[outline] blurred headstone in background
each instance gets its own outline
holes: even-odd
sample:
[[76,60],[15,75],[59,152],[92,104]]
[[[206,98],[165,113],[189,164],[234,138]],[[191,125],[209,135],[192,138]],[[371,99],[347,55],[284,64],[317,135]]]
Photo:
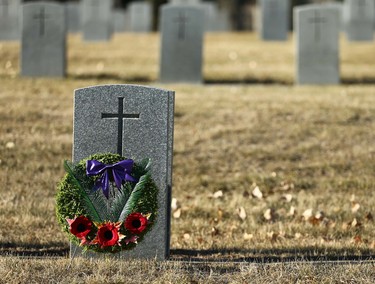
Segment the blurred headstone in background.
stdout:
[[22,0],[0,0],[0,40],[11,41],[19,40],[21,32],[20,25],[21,1]]
[[375,8],[375,0],[345,0],[344,5],[343,17],[344,25],[348,41],[373,41],[374,37]]
[[67,17],[66,21],[67,27],[67,31],[70,33],[79,33],[81,30],[81,4],[78,2],[67,2],[66,5],[66,17]]
[[21,75],[31,77],[64,77],[66,70],[66,33],[65,22],[66,16],[64,4],[59,4],[48,2],[31,2],[23,5],[22,14],[22,36],[21,59]]
[[152,27],[152,10],[151,3],[149,2],[140,1],[136,2],[131,2],[129,5],[128,9],[130,20],[130,31],[135,32],[150,32]]
[[334,7],[330,7],[326,5],[307,5],[294,8],[294,12],[296,49],[296,84],[338,84],[340,80],[339,63],[339,43],[340,21],[339,11]]
[[204,24],[204,19],[205,11],[202,5],[165,4],[161,8],[161,21],[160,25],[162,38],[161,45],[160,82],[177,82],[202,83],[202,63]]
[[113,31],[113,23],[112,16],[113,0],[82,0],[82,5],[81,9],[82,13],[82,27],[83,37],[84,41],[109,41],[112,35]]
[[258,25],[259,34],[261,39],[267,41],[283,41],[287,40],[288,36],[290,16],[290,0],[259,0],[258,3],[259,4]]

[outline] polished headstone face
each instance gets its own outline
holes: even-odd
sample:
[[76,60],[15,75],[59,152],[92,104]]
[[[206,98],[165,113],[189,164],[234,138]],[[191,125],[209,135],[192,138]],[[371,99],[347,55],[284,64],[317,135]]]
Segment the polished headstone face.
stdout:
[[23,5],[22,14],[23,16],[21,58],[21,75],[32,77],[64,77],[66,69],[66,41],[65,18],[65,9],[64,5],[47,2],[36,2]]
[[344,5],[343,17],[346,34],[349,41],[370,41],[374,40],[374,33],[375,11],[375,0],[345,0]]
[[340,80],[339,77],[339,44],[340,16],[337,8],[326,5],[306,5],[294,9],[295,16],[296,42],[296,84],[338,84]]
[[106,41],[110,40],[113,32],[112,19],[112,14],[113,0],[82,0],[82,25],[83,39],[86,41]]
[[76,33],[80,32],[81,28],[81,7],[80,3],[76,2],[67,2],[66,5],[67,21],[66,19],[67,25],[67,31],[72,33]]
[[151,4],[148,2],[131,2],[129,5],[130,26],[130,30],[133,32],[149,32],[151,31],[152,9]]
[[261,39],[265,40],[276,41],[283,41],[287,40],[288,35],[289,19],[289,14],[290,0],[260,0],[260,35]]
[[0,0],[0,41],[5,40],[20,40],[20,24],[21,0]]
[[134,250],[121,253],[119,257],[129,258],[164,259],[168,257],[169,253],[170,223],[170,206],[172,175],[173,133],[174,101],[174,92],[154,88],[131,85],[106,85],[75,90],[74,107],[74,129],[73,162],[77,162],[95,153],[118,153],[137,162],[145,158],[150,158],[152,163],[152,176],[159,189],[158,205],[159,205],[157,221],[153,228],[137,246]]
[[186,5],[168,4],[162,6],[161,13],[161,23],[160,23],[162,38],[161,53],[160,76],[160,81],[165,82],[179,82],[202,83],[202,56],[203,44],[204,22],[204,10],[203,6],[197,5]]

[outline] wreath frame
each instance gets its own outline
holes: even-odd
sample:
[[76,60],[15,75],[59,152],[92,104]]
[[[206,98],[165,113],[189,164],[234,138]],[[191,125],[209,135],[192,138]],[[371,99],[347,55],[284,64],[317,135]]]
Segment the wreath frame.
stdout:
[[[124,181],[120,189],[115,188],[111,180],[111,197],[105,202],[106,198],[100,190],[93,192],[92,190],[98,177],[86,175],[86,164],[88,160],[96,160],[104,164],[114,164],[128,159],[118,154],[106,153],[95,154],[83,159],[75,165],[69,162],[65,161],[64,165],[67,172],[57,186],[56,203],[56,214],[57,220],[63,231],[68,234],[70,241],[76,245],[80,245],[84,252],[88,250],[101,253],[114,253],[135,248],[137,245],[152,228],[157,218],[158,204],[157,199],[159,190],[151,176],[150,169],[150,159],[146,158],[139,163],[134,162],[131,172],[131,176],[135,178],[137,182]],[[97,234],[101,225],[110,223],[118,226],[119,235],[129,237],[121,239],[114,245],[104,247],[98,244],[92,242]],[[80,217],[86,217],[95,225],[96,229],[91,230],[84,238],[86,242],[72,233],[70,223]],[[144,230],[136,235],[130,231],[125,226],[126,221],[130,214],[140,214],[147,219],[147,225]],[[92,210],[88,205],[91,201],[96,206],[101,215],[95,215]],[[111,211],[116,213],[111,216]]]

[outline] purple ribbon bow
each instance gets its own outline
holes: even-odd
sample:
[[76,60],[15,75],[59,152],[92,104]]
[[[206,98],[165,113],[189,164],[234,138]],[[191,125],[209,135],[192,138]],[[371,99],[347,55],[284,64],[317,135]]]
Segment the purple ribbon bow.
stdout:
[[101,177],[95,182],[94,191],[102,187],[103,193],[108,200],[109,197],[109,183],[114,181],[115,184],[118,189],[121,189],[122,183],[126,181],[136,182],[137,180],[130,175],[134,162],[133,160],[129,159],[127,160],[123,160],[117,163],[111,165],[107,165],[96,160],[87,160],[86,165],[86,172],[87,176],[92,176],[101,175]]

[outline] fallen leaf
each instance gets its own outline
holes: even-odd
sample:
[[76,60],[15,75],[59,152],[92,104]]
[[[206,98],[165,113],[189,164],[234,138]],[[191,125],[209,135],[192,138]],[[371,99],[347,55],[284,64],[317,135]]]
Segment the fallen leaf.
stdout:
[[362,237],[360,235],[356,235],[353,239],[353,241],[356,245],[357,244],[364,242],[362,241]]
[[305,221],[307,221],[311,218],[313,214],[313,210],[312,209],[308,209],[304,211],[302,215]]
[[237,210],[237,213],[240,218],[240,219],[244,221],[246,219],[247,215],[245,209],[243,207],[239,207]]
[[287,202],[291,202],[293,199],[293,198],[292,194],[284,194],[283,197],[283,199],[287,201]]
[[360,227],[362,225],[355,217],[352,222],[350,224],[351,227]]
[[218,190],[220,191],[216,191],[213,195],[212,193],[212,198],[218,199],[219,198],[223,197],[223,193],[222,190]]
[[256,198],[261,199],[263,198],[263,195],[258,186],[257,186],[253,189],[252,194],[252,196]]
[[300,239],[302,236],[302,234],[297,232],[296,234],[295,232],[295,236],[294,234],[295,239]]
[[173,212],[173,216],[176,220],[177,219],[181,217],[181,208],[179,208]]
[[356,213],[360,208],[360,204],[358,203],[354,203],[353,202],[352,207],[351,209],[352,213]]
[[291,207],[288,214],[290,216],[295,216],[297,211],[296,212],[296,208],[293,206],[291,206]]
[[214,236],[219,235],[219,231],[216,227],[212,227],[211,231],[211,235]]
[[355,202],[356,197],[355,194],[352,194],[350,198],[351,203],[352,202]]
[[253,239],[253,234],[249,234],[245,232],[243,235],[243,239],[245,240],[249,240]]
[[190,238],[190,234],[186,233],[183,235],[184,240],[188,241],[189,239],[190,241],[191,236]]
[[176,198],[172,198],[171,205],[172,210],[176,210],[179,206],[178,207],[178,202]]
[[277,239],[279,235],[279,234],[272,231],[273,232],[267,232],[267,236],[271,241],[272,242],[278,241],[277,240]]
[[9,149],[11,149],[15,147],[15,143],[13,142],[7,142],[6,144],[6,148]]
[[274,210],[270,208],[268,209],[264,212],[263,216],[267,221],[271,221],[273,220],[275,216],[274,215]]

